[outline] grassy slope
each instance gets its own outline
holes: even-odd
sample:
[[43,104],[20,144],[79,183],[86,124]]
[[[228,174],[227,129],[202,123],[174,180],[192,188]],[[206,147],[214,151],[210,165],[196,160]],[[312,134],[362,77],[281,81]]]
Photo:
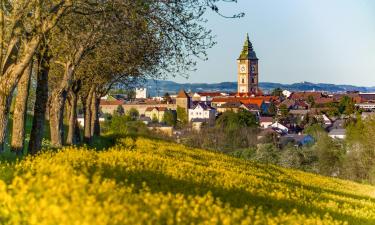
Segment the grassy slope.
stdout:
[[13,165],[2,165],[0,172],[0,221],[11,224],[26,222],[30,224],[70,224],[75,220],[79,224],[142,224],[146,223],[157,224],[184,224],[197,223],[216,224],[220,222],[226,224],[320,224],[339,224],[345,222],[352,224],[375,224],[375,187],[337,179],[333,179],[288,169],[245,161],[222,154],[196,149],[190,149],[178,144],[141,138],[135,139],[121,139],[119,145],[106,151],[95,151],[83,148],[67,148],[56,153],[47,152],[33,159],[29,158]]

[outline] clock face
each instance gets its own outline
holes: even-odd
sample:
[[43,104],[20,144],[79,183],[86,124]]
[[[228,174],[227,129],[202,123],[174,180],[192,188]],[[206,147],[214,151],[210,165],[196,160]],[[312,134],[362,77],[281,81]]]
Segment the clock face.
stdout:
[[246,71],[246,65],[242,65],[244,64],[240,65],[240,71],[241,73],[245,73]]

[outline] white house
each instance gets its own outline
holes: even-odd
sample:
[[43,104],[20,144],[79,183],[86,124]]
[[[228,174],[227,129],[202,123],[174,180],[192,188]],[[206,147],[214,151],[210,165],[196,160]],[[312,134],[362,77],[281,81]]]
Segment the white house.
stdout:
[[344,129],[332,129],[329,133],[328,135],[332,138],[337,139],[345,139],[346,137],[346,130]]
[[324,124],[328,126],[332,125],[332,122],[327,115],[323,114],[322,116]]
[[211,124],[215,121],[216,111],[217,110],[203,103],[198,103],[188,110],[188,118],[190,122],[195,119],[202,119]]
[[263,116],[259,118],[259,121],[261,128],[265,129],[270,127],[273,123],[273,118],[271,117],[265,117]]
[[147,88],[136,88],[135,93],[136,91],[136,99],[146,99],[147,97],[148,91],[147,93]]
[[292,93],[293,92],[291,92],[287,90],[283,90],[282,93],[286,98],[289,98]]
[[289,129],[285,126],[278,122],[274,122],[276,123],[273,123],[270,127],[280,131],[286,134],[288,133]]
[[367,110],[375,110],[375,103],[373,102],[365,102],[367,103],[362,103],[356,104],[356,106],[362,109]]

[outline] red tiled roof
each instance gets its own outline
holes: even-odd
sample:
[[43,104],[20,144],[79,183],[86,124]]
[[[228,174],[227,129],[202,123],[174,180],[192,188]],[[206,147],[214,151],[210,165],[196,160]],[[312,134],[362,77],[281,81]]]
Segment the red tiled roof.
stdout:
[[256,93],[235,93],[235,96],[240,97],[245,97],[258,96],[262,96],[264,95],[263,91],[259,88],[258,87]]
[[234,102],[238,102],[246,105],[249,104],[256,104],[260,108],[264,101],[263,97],[215,97],[217,98],[213,98],[212,102],[215,103],[223,103]]
[[361,98],[361,101],[364,102],[374,102],[375,100],[375,93],[363,93],[359,94]]
[[273,122],[273,117],[260,117],[259,121],[262,122]]
[[363,97],[362,99],[361,94],[357,93],[350,93],[346,94],[337,94],[333,95],[334,101],[339,102],[344,96],[348,96],[348,97],[352,98],[355,103],[359,103],[363,102]]
[[259,110],[259,106],[256,104],[242,104],[241,107],[243,107],[247,109],[248,110]]
[[168,109],[165,107],[148,107],[147,106],[146,111],[151,111],[155,109],[158,111],[165,111]]
[[199,94],[201,96],[208,96],[213,97],[222,96],[222,93],[216,92],[197,92],[197,94]]
[[241,100],[241,103],[245,105],[249,105],[254,104],[258,106],[260,108],[264,101],[263,99],[253,98],[249,98],[251,99],[247,99]]
[[216,97],[214,98],[213,98],[212,102],[224,102],[222,103],[231,102],[240,102],[241,98],[229,97]]
[[314,100],[316,104],[324,104],[334,102],[334,98],[328,97],[324,98],[319,98]]
[[178,98],[189,98],[189,95],[182,89],[181,89],[178,94],[177,97]]
[[289,98],[291,99],[298,100],[307,100],[309,96],[311,96],[315,99],[321,98],[322,97],[322,93],[320,92],[293,92],[290,96]]

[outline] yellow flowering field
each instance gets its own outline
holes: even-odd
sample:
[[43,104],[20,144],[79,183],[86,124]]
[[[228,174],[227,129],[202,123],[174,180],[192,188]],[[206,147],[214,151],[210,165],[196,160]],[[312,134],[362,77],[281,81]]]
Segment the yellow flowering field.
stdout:
[[329,178],[293,170],[241,160],[223,154],[197,149],[191,149],[178,144],[158,140],[123,138],[116,146],[104,151],[97,151],[92,149],[70,147],[57,151],[47,151],[35,157],[29,157],[14,164],[2,163],[0,171],[0,223],[5,224],[172,224],[375,224],[375,187],[342,180]]

